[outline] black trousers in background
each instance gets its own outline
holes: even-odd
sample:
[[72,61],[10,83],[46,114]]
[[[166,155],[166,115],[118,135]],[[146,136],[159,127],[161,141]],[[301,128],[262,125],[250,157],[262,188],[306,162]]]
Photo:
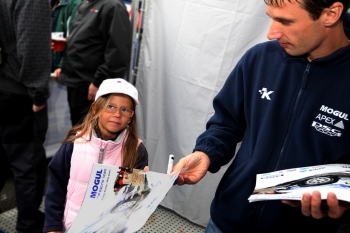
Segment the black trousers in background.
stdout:
[[[42,171],[46,172],[46,157],[41,153],[37,153],[38,149],[36,145],[34,112],[32,110],[32,101],[28,96],[0,93],[0,162],[6,160],[13,172],[18,214],[16,229],[18,233],[41,233],[43,225],[44,217],[43,213],[39,212],[38,208],[40,204],[44,190],[44,184],[38,185],[40,178],[38,176]],[[0,176],[0,185],[5,183],[6,176]]]
[[45,186],[47,173],[47,169],[46,152],[44,145],[48,128],[48,109],[47,104],[43,109],[38,112],[34,113],[35,127],[34,129],[35,135],[34,145],[36,157],[38,158],[37,171],[37,186],[36,205],[38,209],[41,204],[43,197],[45,193]]
[[91,105],[93,101],[91,101],[87,99],[88,95],[88,91],[90,83],[85,83],[87,84],[82,84],[78,87],[68,87],[67,85],[67,95],[70,112],[72,125],[73,126],[82,122],[87,114]]

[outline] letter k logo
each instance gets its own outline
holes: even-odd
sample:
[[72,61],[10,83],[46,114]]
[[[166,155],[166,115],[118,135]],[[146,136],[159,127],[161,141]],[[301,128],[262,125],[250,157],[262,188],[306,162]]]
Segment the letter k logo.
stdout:
[[268,96],[274,92],[275,91],[269,91],[268,93],[267,88],[262,88],[262,90],[259,90],[259,92],[262,96],[261,97],[262,99],[266,98],[267,100],[271,100],[270,96]]

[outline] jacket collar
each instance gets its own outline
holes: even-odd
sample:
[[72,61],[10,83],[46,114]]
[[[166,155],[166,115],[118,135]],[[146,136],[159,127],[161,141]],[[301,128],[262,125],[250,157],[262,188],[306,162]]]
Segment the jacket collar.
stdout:
[[126,130],[124,129],[118,132],[116,137],[112,138],[109,138],[103,139],[99,128],[98,129],[98,124],[96,123],[94,127],[93,134],[95,136],[98,138],[99,138],[106,141],[114,141],[116,142],[120,140],[120,136],[121,138],[123,134],[123,132]]
[[[322,66],[335,65],[340,63],[344,61],[349,61],[350,57],[350,44],[349,44],[346,46],[341,48],[329,55],[324,57],[313,60],[311,63]],[[304,60],[305,62],[309,62],[306,57],[305,55],[299,56],[292,56],[286,53],[282,47],[281,48],[282,52],[283,50],[283,57],[286,59],[294,59]]]

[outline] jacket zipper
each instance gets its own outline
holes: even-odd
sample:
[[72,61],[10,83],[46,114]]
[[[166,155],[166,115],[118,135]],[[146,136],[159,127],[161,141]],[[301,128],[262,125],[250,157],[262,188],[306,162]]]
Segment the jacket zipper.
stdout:
[[[301,87],[299,90],[296,101],[295,102],[292,113],[292,117],[296,111],[300,98],[302,91],[302,90],[306,88],[307,80],[310,69],[311,64],[309,63],[306,68],[303,74],[302,82]],[[292,126],[290,122],[290,124],[288,128],[287,134],[284,140],[283,145],[280,152],[278,160],[274,169],[274,171],[276,171],[280,162],[284,149],[286,143],[289,137],[289,136],[288,132],[290,131]],[[263,202],[265,203],[261,203],[261,206],[259,211],[259,215],[261,215],[261,213],[267,203]],[[260,221],[258,220],[257,220],[258,222]]]
[[98,163],[101,164],[102,164],[103,160],[104,150],[104,146],[101,146],[99,153]]
[[[305,89],[307,84],[307,80],[309,73],[311,64],[309,63],[306,68],[303,75],[301,87],[299,90],[292,112],[292,116],[294,116],[297,109],[297,108],[303,89]],[[292,127],[292,123],[290,122],[287,132],[287,134],[285,138],[279,155],[278,160],[274,169],[275,172],[278,168],[282,155],[283,154],[285,145],[289,138],[289,133]],[[293,120],[292,118],[291,121]]]

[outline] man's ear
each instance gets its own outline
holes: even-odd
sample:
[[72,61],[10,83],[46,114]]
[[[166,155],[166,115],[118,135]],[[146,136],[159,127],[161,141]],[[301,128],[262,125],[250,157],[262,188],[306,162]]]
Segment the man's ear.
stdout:
[[324,25],[328,27],[333,25],[339,21],[344,8],[343,4],[339,2],[334,2],[330,7],[325,9],[326,16],[324,21]]

